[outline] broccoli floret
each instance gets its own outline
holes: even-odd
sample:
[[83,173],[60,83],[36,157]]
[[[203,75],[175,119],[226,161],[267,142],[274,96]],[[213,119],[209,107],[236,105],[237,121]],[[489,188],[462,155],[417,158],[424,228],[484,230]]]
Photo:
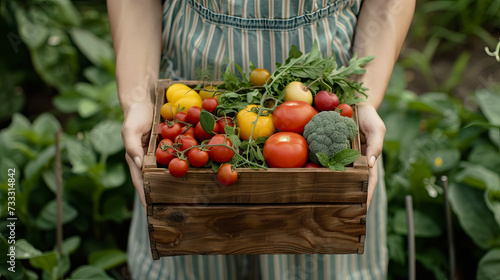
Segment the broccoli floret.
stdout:
[[308,143],[309,149],[309,159],[315,163],[320,164],[318,159],[315,153],[322,153],[330,157],[331,157],[342,150],[350,148],[350,144],[359,131],[356,124],[351,118],[342,116],[337,112],[333,111],[324,111],[315,115],[305,126],[303,134]]

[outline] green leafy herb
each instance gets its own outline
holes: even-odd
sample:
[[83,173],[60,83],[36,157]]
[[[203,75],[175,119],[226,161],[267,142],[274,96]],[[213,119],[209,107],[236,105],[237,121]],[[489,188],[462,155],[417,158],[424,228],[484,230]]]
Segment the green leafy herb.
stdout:
[[345,166],[352,163],[356,160],[361,156],[361,152],[351,149],[345,149],[330,157],[322,153],[315,153],[321,165],[329,168],[334,171],[338,170],[345,171]]

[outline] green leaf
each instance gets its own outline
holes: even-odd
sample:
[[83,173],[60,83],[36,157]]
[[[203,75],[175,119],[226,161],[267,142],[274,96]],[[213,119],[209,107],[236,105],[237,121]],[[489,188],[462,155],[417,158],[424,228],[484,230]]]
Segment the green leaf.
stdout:
[[80,14],[78,10],[71,1],[67,0],[59,0],[52,2],[48,2],[57,5],[54,13],[49,14],[49,16],[52,16],[54,20],[56,20],[61,23],[65,25],[69,25],[78,26],[80,25],[82,20]]
[[58,192],[57,191],[57,179],[55,173],[56,172],[52,169],[49,169],[44,172],[43,172],[42,176],[43,180],[49,189],[54,193]]
[[90,279],[101,280],[111,280],[114,278],[112,278],[106,274],[106,272],[102,269],[98,267],[90,265],[83,265],[74,270],[69,279],[72,280]]
[[83,118],[86,118],[94,115],[102,109],[102,108],[101,104],[97,103],[97,102],[87,98],[82,98],[78,104],[78,111],[79,115]]
[[[36,223],[39,228],[43,230],[47,230],[54,229],[56,225],[57,219],[57,205],[56,200],[52,200],[44,206],[36,220]],[[77,217],[78,211],[70,205],[67,202],[63,201],[62,212],[62,223],[65,224],[72,221]]]
[[335,162],[344,166],[354,162],[356,160],[361,156],[361,152],[351,149],[344,149],[333,156],[332,158]]
[[491,247],[491,241],[498,237],[500,233],[500,229],[491,212],[485,204],[483,191],[469,187],[465,185],[451,182],[449,190],[449,199],[452,210],[457,216],[462,228],[480,248],[487,249]]
[[59,110],[65,113],[70,113],[77,112],[78,110],[80,101],[82,98],[78,93],[74,92],[68,92],[70,93],[65,93],[61,95],[56,95],[58,96],[54,97],[53,102],[54,106]]
[[74,88],[76,92],[77,92],[81,95],[95,101],[99,100],[100,92],[97,87],[91,84],[82,82],[78,82],[80,83],[76,83]]
[[108,270],[124,263],[125,263],[127,258],[126,253],[118,249],[105,249],[107,250],[102,250],[91,253],[89,257],[89,264],[100,268],[104,270]]
[[460,159],[461,154],[459,150],[454,148],[442,148],[440,149],[432,150],[432,153],[427,153],[430,161],[431,159],[431,163],[434,172],[443,172],[451,169],[457,165]]
[[94,67],[88,67],[83,70],[83,73],[86,79],[87,79],[92,83],[96,85],[104,85],[109,82],[114,80],[114,76],[112,76],[109,72],[102,68]]
[[52,279],[63,279],[63,276],[69,271],[71,266],[70,261],[70,259],[68,255],[59,255],[58,257],[57,264],[52,270]]
[[215,124],[215,120],[212,114],[204,110],[202,110],[202,111],[200,114],[200,123],[202,128],[205,132],[213,135],[214,133],[213,129],[214,129]]
[[485,201],[488,208],[493,212],[495,220],[500,227],[500,191],[495,191],[490,189],[485,191]]
[[[290,61],[290,60],[299,58],[300,57],[303,55],[302,53],[297,46],[293,45],[292,45],[288,54],[288,58],[286,59],[285,64],[289,63]],[[318,47],[316,46],[318,45],[313,45],[313,49],[316,48]],[[316,44],[316,40],[315,43]]]
[[120,151],[124,148],[121,136],[122,123],[117,121],[111,120],[105,120],[96,125],[89,133],[89,139],[93,145],[95,150],[102,154],[108,155],[112,155]]
[[213,171],[216,173],[217,173],[220,167],[220,164],[213,162],[212,162],[211,166]]
[[476,97],[478,101],[478,104],[481,110],[490,123],[497,126],[500,126],[500,110],[497,109],[500,108],[500,92],[496,92],[490,89],[481,89],[476,92]]
[[316,153],[316,155],[321,165],[327,167],[330,165],[330,159],[326,154],[322,153]]
[[427,270],[432,271],[434,275],[434,279],[447,279],[446,273],[448,264],[446,260],[446,257],[441,250],[435,248],[423,249],[418,248],[416,255],[416,260],[422,264]]
[[120,196],[111,196],[104,201],[102,218],[105,220],[109,220],[114,221],[118,223],[122,222],[125,220],[130,218],[132,212],[128,208],[128,202],[124,197]]
[[36,134],[39,139],[54,141],[55,134],[58,130],[62,129],[61,128],[59,121],[52,115],[48,113],[44,113],[38,117],[37,118],[33,123],[33,130]]
[[476,278],[478,280],[500,280],[500,248],[494,248],[489,251],[483,256],[479,262]]
[[63,241],[62,247],[62,251],[64,255],[70,255],[77,250],[81,243],[81,237],[79,236],[72,236]]
[[456,181],[481,189],[488,189],[498,191],[500,191],[500,176],[499,174],[479,165],[471,164],[467,162],[464,162],[461,164],[462,170],[456,174]]
[[68,158],[73,167],[72,166],[72,171],[77,174],[87,172],[90,168],[96,164],[96,157],[93,151],[90,146],[83,142],[72,139],[67,140],[67,146]]
[[15,245],[16,251],[16,258],[19,259],[29,259],[38,256],[42,255],[42,252],[34,247],[25,239],[21,239],[17,241],[16,241]]
[[[414,210],[413,215],[414,213],[414,229],[415,237],[421,237],[425,238],[432,237],[437,237],[441,235],[441,227],[432,219],[421,211]],[[407,228],[406,211],[402,209],[398,209],[395,213],[394,217],[393,222],[394,231],[399,234],[403,235],[407,235]]]
[[54,252],[46,252],[44,254],[30,258],[29,261],[32,266],[36,268],[41,269],[50,273],[52,273],[52,269],[57,266],[57,254]]
[[402,236],[394,234],[388,234],[387,237],[387,245],[390,259],[395,261],[401,264],[405,264],[406,260],[406,253],[404,245],[405,244],[405,240]]
[[74,28],[70,30],[70,34],[73,40],[78,47],[81,52],[95,65],[104,65],[108,61],[114,61],[114,53],[112,47],[110,43],[101,39],[89,31],[81,29]]
[[54,145],[49,147],[48,147],[37,155],[37,157],[33,160],[28,162],[28,163],[25,168],[24,173],[27,179],[37,175],[43,168],[47,167],[50,162],[54,159],[56,151]]
[[105,188],[115,188],[121,186],[125,183],[126,177],[125,169],[122,163],[119,163],[112,165],[105,174],[101,177],[101,181]]

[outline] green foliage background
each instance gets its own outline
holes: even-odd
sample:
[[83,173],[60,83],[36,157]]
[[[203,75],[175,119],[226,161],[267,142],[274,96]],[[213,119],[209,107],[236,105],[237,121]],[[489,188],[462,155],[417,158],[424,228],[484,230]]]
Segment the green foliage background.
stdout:
[[[6,44],[0,45],[3,56],[0,62],[0,133],[0,246],[5,253],[8,248],[7,212],[8,168],[16,168],[16,192],[16,273],[7,272],[6,254],[0,255],[0,274],[6,279],[69,279],[124,278],[122,269],[126,259],[126,241],[134,192],[123,156],[124,152],[120,134],[122,114],[117,97],[114,76],[114,62],[105,1],[21,1],[7,0],[0,3],[0,30]],[[500,30],[500,0],[464,0],[440,1],[420,0],[417,5],[414,21],[404,50],[396,67],[384,102],[379,111],[387,126],[384,153],[384,162],[389,203],[388,242],[390,258],[389,279],[407,279],[406,225],[404,199],[409,193],[414,199],[417,252],[417,277],[424,279],[446,279],[449,272],[441,176],[447,175],[449,184],[449,198],[453,215],[458,276],[462,279],[494,279],[500,275],[500,109],[500,64],[484,52],[485,45],[494,50]],[[64,188],[63,206],[64,244],[61,255],[55,249],[56,178],[54,173],[55,151],[55,133],[60,130]],[[477,60],[488,61],[479,71],[471,72]]]

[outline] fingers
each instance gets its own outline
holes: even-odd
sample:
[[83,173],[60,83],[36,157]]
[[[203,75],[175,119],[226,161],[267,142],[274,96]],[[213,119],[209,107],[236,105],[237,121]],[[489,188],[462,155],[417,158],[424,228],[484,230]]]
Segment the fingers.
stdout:
[[130,156],[126,153],[126,160],[129,166],[130,170],[132,181],[138,193],[144,208],[146,209],[146,205],[145,194],[144,190],[142,173],[141,169],[137,167],[137,166]]
[[385,124],[379,116],[376,110],[373,106],[367,104],[367,105],[358,106],[359,110],[359,120],[361,135],[365,143],[367,162],[369,167],[373,168],[379,155],[380,155],[382,151],[384,138],[386,130]]
[[373,167],[369,169],[368,188],[368,192],[367,209],[369,209],[370,203],[374,193],[376,186],[378,178],[377,167],[377,161],[375,161],[374,167]]
[[142,133],[139,131],[134,131],[134,128],[129,126],[124,122],[122,129],[122,137],[126,152],[127,156],[130,157],[132,163],[139,169],[142,167],[142,159],[144,155],[144,151],[142,137]]

